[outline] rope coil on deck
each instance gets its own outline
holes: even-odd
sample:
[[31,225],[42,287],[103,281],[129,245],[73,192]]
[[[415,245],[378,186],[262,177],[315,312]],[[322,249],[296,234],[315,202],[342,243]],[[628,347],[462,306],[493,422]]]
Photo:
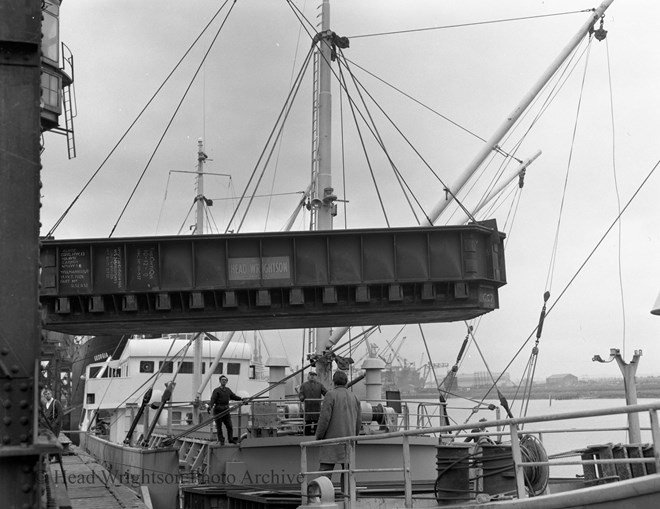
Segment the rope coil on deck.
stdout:
[[[538,466],[524,466],[524,471],[525,483],[529,491],[532,496],[537,496],[543,493],[547,487],[549,479],[549,465],[540,465]],[[523,435],[520,440],[520,445],[522,457],[524,462],[548,462],[548,457],[543,445],[537,437],[532,435]]]

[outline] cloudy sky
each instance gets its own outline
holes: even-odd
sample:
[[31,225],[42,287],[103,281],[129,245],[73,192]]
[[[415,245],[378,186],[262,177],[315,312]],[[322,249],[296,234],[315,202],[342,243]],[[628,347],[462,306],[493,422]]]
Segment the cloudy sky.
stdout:
[[[551,292],[549,313],[540,344],[538,376],[567,372],[582,376],[618,376],[616,365],[594,365],[592,356],[620,347],[629,361],[635,349],[644,350],[639,374],[658,374],[660,318],[648,313],[660,291],[660,175],[651,172],[658,161],[660,50],[651,22],[660,14],[660,6],[651,0],[616,0],[605,15],[606,41],[581,45],[567,69],[521,126],[500,145],[520,160],[544,152],[528,170],[523,191],[506,190],[500,203],[478,218],[495,217],[506,236],[507,285],[500,290],[500,308],[475,323],[476,340],[492,371],[502,371],[520,348],[519,360],[508,369],[517,380],[533,346],[527,340],[537,323],[546,289]],[[590,0],[551,1],[333,0],[332,30],[351,41],[345,52],[355,76],[426,161],[422,163],[373,103],[368,104],[393,159],[425,212],[444,196],[442,181],[450,187],[483,144],[510,113],[588,17],[584,11],[598,5]],[[56,238],[107,237],[116,225],[114,237],[188,233],[193,220],[188,214],[195,192],[193,175],[173,172],[195,170],[197,138],[204,137],[208,171],[232,176],[207,177],[205,195],[213,200],[213,231],[236,230],[238,222],[227,225],[311,44],[307,33],[285,0],[238,0],[229,14],[225,7],[55,231]],[[61,10],[61,36],[75,57],[76,129],[77,159],[68,160],[63,136],[45,135],[42,224],[46,233],[85,185],[222,4],[218,0],[175,1],[67,0]],[[340,112],[334,114],[333,184],[341,201],[335,227],[386,227],[417,225],[386,159],[362,124],[375,185],[344,101],[344,161],[342,165]],[[271,197],[255,199],[240,231],[280,230],[309,181],[311,80],[308,72],[278,147],[256,194]],[[434,362],[454,363],[466,330],[465,323],[423,326]],[[293,364],[300,364],[301,334],[297,331],[263,333],[270,355],[288,355]],[[508,160],[494,154],[462,200],[469,207]],[[401,356],[418,365],[427,359],[418,326],[407,326]],[[574,281],[568,284],[648,174],[650,178]],[[474,344],[467,352],[462,372],[486,370]],[[294,2],[307,19],[315,23],[318,1]],[[400,328],[388,326],[376,342],[382,349]],[[226,21],[194,82],[193,76],[225,17]],[[436,224],[456,221],[451,209]],[[304,229],[309,218],[301,216],[294,228]],[[144,176],[130,203],[126,204],[143,171]],[[334,105],[340,105],[339,88],[335,85]],[[516,169],[509,161],[505,175]]]

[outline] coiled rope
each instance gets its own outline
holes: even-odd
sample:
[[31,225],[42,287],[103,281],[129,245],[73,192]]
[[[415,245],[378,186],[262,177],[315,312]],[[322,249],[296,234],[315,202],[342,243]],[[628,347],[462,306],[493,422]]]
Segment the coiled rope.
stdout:
[[[525,466],[523,470],[524,471],[525,483],[529,491],[531,496],[537,496],[541,494],[546,490],[549,478],[549,465],[539,465],[537,466]],[[537,437],[532,435],[523,435],[520,440],[521,455],[524,462],[548,462],[548,457],[543,445]]]

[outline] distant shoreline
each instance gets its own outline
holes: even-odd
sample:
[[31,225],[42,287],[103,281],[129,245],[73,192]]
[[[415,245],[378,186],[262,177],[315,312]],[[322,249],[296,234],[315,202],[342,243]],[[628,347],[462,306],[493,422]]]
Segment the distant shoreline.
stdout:
[[[552,399],[556,400],[575,399],[625,399],[623,382],[614,384],[590,383],[581,383],[565,386],[549,387],[545,384],[535,384],[531,393],[531,399]],[[660,399],[660,383],[649,384],[645,383],[637,385],[637,398],[642,399]],[[469,389],[458,389],[451,391],[450,398],[458,398],[481,399],[487,393],[489,388],[478,387]],[[500,388],[502,395],[509,399],[522,396],[523,390],[510,387]],[[427,398],[435,395],[439,392],[433,390],[405,393],[406,398]],[[498,399],[497,390],[493,388],[488,395],[488,399]]]

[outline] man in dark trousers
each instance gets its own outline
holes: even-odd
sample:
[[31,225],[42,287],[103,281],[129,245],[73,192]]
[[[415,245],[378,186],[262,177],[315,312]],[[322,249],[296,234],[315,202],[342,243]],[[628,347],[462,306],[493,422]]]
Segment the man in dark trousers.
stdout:
[[[333,376],[333,382],[335,387],[326,394],[321,406],[321,410],[316,432],[316,439],[318,440],[358,435],[361,427],[361,404],[357,396],[346,388],[348,377],[344,371],[336,371]],[[338,462],[344,469],[347,460],[344,444],[322,446],[319,453],[320,471],[332,471]],[[344,493],[344,474],[341,478],[341,488]]]
[[228,379],[225,375],[221,375],[219,380],[221,385],[214,390],[210,400],[208,412],[212,414],[216,423],[218,440],[222,446],[225,442],[221,426],[224,422],[227,431],[228,441],[233,444],[237,443],[233,436],[233,428],[229,411],[229,403],[231,400],[236,401],[243,401],[243,398],[239,397],[230,389],[226,386]]
[[[53,398],[52,391],[47,388],[42,392],[43,398],[41,402],[42,407],[41,409],[43,418],[45,421],[44,425],[54,434],[55,440],[59,440],[59,435],[61,430],[63,413],[61,403],[57,400]],[[49,460],[52,461],[56,460],[59,455],[53,454],[49,454]]]
[[319,413],[321,405],[321,397],[328,392],[324,385],[317,380],[317,375],[315,371],[310,371],[308,375],[308,380],[301,385],[299,389],[299,400],[304,403],[304,420],[305,418],[304,435],[314,436],[316,432],[316,426],[319,419]]
[[53,399],[52,393],[50,389],[45,389],[43,392],[44,401],[43,406],[43,414],[46,420],[47,426],[53,433],[56,439],[58,440],[62,425],[62,407],[59,401]]

